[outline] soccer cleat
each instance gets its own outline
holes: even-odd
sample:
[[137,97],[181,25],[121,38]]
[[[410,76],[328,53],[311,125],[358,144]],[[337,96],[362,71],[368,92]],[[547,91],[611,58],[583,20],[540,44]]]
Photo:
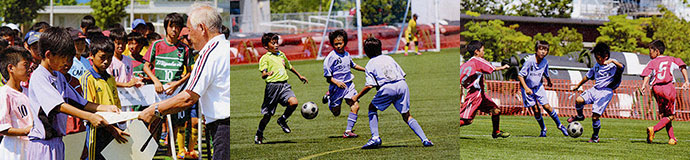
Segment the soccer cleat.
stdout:
[[254,139],[254,143],[257,144],[262,144],[265,142],[263,142],[265,139],[263,136],[255,135]]
[[422,53],[418,52],[417,51],[416,55],[422,55]]
[[327,94],[323,96],[322,99],[322,103],[324,104],[328,103],[328,102],[330,98],[331,97]]
[[669,140],[668,144],[671,145],[676,145],[677,144],[677,140],[675,139],[669,139]]
[[287,124],[287,120],[286,120],[281,116],[282,117],[278,118],[277,122],[278,124],[282,129],[285,133],[290,133],[291,131],[288,125]]
[[408,53],[406,52],[403,54],[406,56],[408,56]]
[[197,151],[193,151],[195,150],[188,152],[187,155],[190,159],[199,159],[199,152]]
[[430,140],[426,139],[422,141],[422,143],[425,147],[429,147],[434,145]]
[[380,147],[380,146],[382,143],[381,139],[379,138],[375,139],[371,139],[361,148],[364,149],[372,149]]
[[359,136],[351,131],[346,131],[345,133],[344,131],[343,138],[355,138]]
[[539,136],[540,137],[546,137],[547,131],[545,128],[544,130],[542,130]]
[[178,159],[185,159],[186,155],[186,152],[184,151],[179,151],[177,154]]
[[561,130],[564,136],[569,136],[568,132],[566,127],[562,125],[561,124],[558,128]]
[[599,137],[594,137],[590,138],[591,139],[587,142],[592,143],[598,143],[599,141]]
[[580,117],[581,116],[571,116],[571,117],[567,119],[568,124],[569,123],[572,123],[574,121],[583,121],[585,119],[584,116]]
[[[655,136],[654,127],[651,126],[647,128],[647,143],[652,143],[653,140]],[[670,141],[669,142],[670,144]]]
[[499,137],[504,138],[506,138],[510,136],[510,133],[501,131],[497,132],[499,133],[494,132],[492,135],[493,138],[495,139]]

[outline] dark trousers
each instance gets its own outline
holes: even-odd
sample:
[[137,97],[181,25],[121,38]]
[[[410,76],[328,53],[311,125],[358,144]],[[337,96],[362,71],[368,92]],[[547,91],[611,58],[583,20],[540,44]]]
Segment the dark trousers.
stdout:
[[213,160],[226,160],[230,159],[230,122],[229,117],[225,119],[219,120],[213,122],[206,125],[208,133],[212,136],[213,142]]

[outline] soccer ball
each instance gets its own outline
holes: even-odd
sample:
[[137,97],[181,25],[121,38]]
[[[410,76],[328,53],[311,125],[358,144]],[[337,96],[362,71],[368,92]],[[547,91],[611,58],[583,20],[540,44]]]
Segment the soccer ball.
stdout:
[[567,128],[568,133],[571,137],[576,138],[582,135],[583,131],[583,128],[580,122],[575,121],[570,123]]
[[306,119],[311,119],[315,118],[318,114],[318,109],[317,105],[313,102],[309,101],[311,102],[304,103],[302,106],[301,110],[302,116]]

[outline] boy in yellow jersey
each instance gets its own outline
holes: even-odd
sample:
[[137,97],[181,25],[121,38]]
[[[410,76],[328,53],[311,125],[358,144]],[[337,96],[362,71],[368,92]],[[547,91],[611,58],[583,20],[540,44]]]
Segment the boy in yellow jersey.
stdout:
[[285,133],[290,133],[291,131],[287,124],[287,120],[298,105],[298,101],[290,86],[287,82],[288,76],[286,69],[288,69],[298,76],[303,83],[308,83],[307,78],[298,73],[293,67],[283,52],[278,50],[279,43],[278,45],[279,36],[275,33],[267,33],[263,35],[261,40],[264,47],[268,52],[261,57],[259,63],[259,69],[262,79],[264,79],[266,83],[264,99],[261,109],[263,116],[261,120],[254,140],[255,144],[262,144],[264,140],[263,132],[272,115],[274,114],[278,103],[287,107],[281,117],[276,121]]
[[404,48],[405,50],[404,55],[408,56],[408,52],[407,54],[409,47],[410,47],[414,48],[417,55],[421,55],[420,51],[419,53],[419,48],[417,47],[418,43],[417,36],[417,28],[416,21],[418,17],[418,15],[417,14],[413,14],[413,16],[408,23],[407,29],[405,31],[405,36],[407,40],[406,46],[405,44]]

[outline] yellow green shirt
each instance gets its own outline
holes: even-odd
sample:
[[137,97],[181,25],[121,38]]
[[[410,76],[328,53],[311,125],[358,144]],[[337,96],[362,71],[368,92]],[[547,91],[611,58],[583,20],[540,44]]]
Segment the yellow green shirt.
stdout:
[[268,72],[273,72],[273,74],[269,76],[264,80],[267,82],[272,82],[287,81],[289,77],[286,69],[293,69],[290,63],[285,55],[282,51],[278,51],[278,53],[276,54],[268,52],[261,57],[259,61],[259,72],[266,70]]
[[5,80],[0,73],[0,87],[4,85],[5,81]]
[[411,35],[409,34],[415,35],[417,34],[416,21],[414,19],[410,19],[409,23],[408,21],[408,26],[405,32],[406,35]]
[[[121,54],[123,55],[132,57],[131,55],[131,51],[129,51],[129,48],[128,43],[125,48],[125,51]],[[146,54],[148,50],[148,46],[143,46],[139,53],[141,56],[145,56],[145,54]]]
[[95,72],[93,68],[89,68],[88,72],[85,72],[80,78],[80,83],[82,87],[84,94],[84,98],[88,101],[94,103],[106,105],[114,105],[120,108],[121,106],[116,86],[115,78],[105,73],[101,75]]

